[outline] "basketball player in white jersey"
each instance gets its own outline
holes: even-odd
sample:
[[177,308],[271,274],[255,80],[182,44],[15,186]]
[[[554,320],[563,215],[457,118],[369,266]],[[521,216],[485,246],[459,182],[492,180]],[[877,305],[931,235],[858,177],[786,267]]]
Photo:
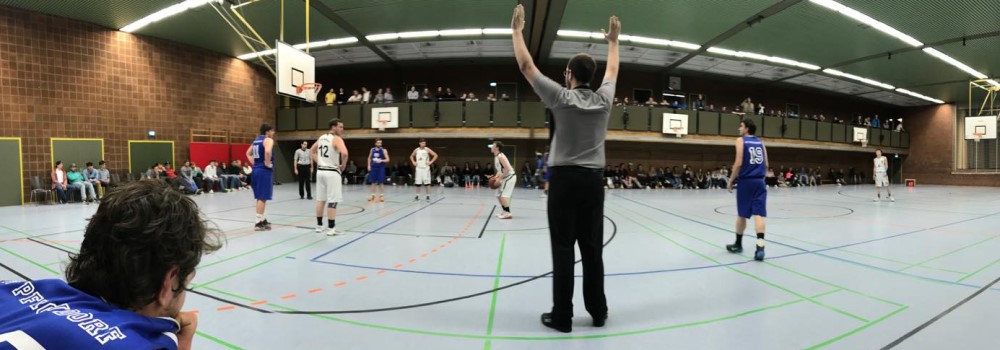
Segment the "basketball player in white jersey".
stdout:
[[509,162],[508,158],[502,152],[503,143],[499,141],[495,141],[491,150],[494,155],[494,168],[498,172],[491,177],[495,177],[500,180],[500,185],[497,189],[496,194],[503,211],[496,216],[501,219],[511,219],[512,215],[510,212],[510,202],[511,196],[516,184],[516,177],[515,172]]
[[437,160],[438,156],[435,152],[426,146],[426,140],[422,138],[419,141],[419,147],[413,150],[410,156],[411,162],[415,169],[414,183],[416,187],[416,195],[415,200],[419,200],[420,188],[425,187],[426,200],[430,201],[429,191],[430,193],[431,177],[430,166]]
[[329,133],[322,135],[312,147],[310,151],[312,159],[315,161],[317,169],[316,216],[317,221],[316,232],[321,233],[324,229],[322,224],[324,203],[327,209],[328,226],[325,233],[328,236],[333,236],[338,234],[335,229],[336,209],[338,204],[342,200],[342,181],[341,172],[345,169],[348,157],[348,151],[342,137],[343,129],[343,122],[335,118],[329,121]]
[[877,203],[881,198],[881,188],[885,186],[887,193],[888,199],[893,202],[895,201],[891,193],[887,172],[888,168],[888,162],[886,157],[882,155],[882,149],[876,149],[876,156],[874,159],[873,177],[875,182],[876,192],[877,196],[872,200]]

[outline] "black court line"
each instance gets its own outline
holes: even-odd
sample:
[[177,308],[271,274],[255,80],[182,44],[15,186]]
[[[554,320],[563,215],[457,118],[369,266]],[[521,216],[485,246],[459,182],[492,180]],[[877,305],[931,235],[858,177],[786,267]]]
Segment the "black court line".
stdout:
[[496,205],[494,205],[489,214],[486,221],[483,226],[480,233],[477,238],[482,238],[483,235],[489,222],[493,216],[494,211],[495,213]]
[[[248,206],[246,207],[240,207],[223,210],[210,213],[204,213],[205,215],[209,215],[240,210],[251,209],[256,207],[254,206]],[[287,200],[275,201],[271,201],[267,204],[275,205],[274,204],[287,202],[292,201],[300,201],[298,200],[293,199],[289,199]]]
[[[416,304],[392,307],[369,309],[347,310],[315,311],[287,311],[259,309],[242,303],[216,296],[207,294],[203,292],[197,292],[197,294],[222,302],[247,309],[263,313],[278,314],[315,315],[346,314],[355,314],[392,311],[416,308],[442,304],[457,301],[468,299],[489,294],[506,289],[537,280],[553,273],[550,271],[524,280],[481,292],[452,298]],[[612,234],[603,246],[606,247],[615,239],[618,230],[617,225],[611,218],[606,215],[603,217],[612,223],[613,229]],[[577,259],[574,264],[580,263],[583,259]]]
[[[814,216],[792,217],[780,217],[768,216],[767,219],[776,219],[780,220],[789,219],[824,219],[835,218],[839,217],[848,216],[856,212],[851,208],[829,205],[807,204],[812,206],[834,208],[847,210],[847,213],[837,215],[827,216]],[[739,213],[727,213],[720,210],[723,208],[736,207],[732,205],[726,205],[724,206],[715,207],[714,212],[725,215],[736,215]]]
[[922,324],[881,349],[890,349],[895,347],[914,335],[925,329],[929,326],[976,297],[1000,281],[1000,276],[997,279],[979,289],[974,293],[957,303],[951,307]]
[[[424,234],[396,233],[398,232],[381,232],[373,232],[370,234],[377,235],[404,236],[408,237],[421,238],[445,238],[468,239],[476,239],[471,237],[457,237],[454,235],[446,235]],[[363,234],[368,231],[349,230],[351,231],[343,231],[349,233],[354,233]]]
[[33,238],[28,238],[28,240],[42,245],[47,246],[54,249],[59,250],[68,254],[75,254],[75,252],[70,251],[60,247],[55,246],[39,240],[37,240]]
[[32,279],[12,268],[0,262],[0,266],[9,271],[20,277],[22,280],[27,281],[31,281]]

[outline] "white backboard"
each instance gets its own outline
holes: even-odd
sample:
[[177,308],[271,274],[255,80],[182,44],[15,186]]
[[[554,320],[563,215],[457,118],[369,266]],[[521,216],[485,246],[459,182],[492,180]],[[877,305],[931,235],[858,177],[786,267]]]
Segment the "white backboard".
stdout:
[[[662,133],[667,134],[675,135],[677,134],[684,135],[688,134],[688,120],[689,116],[685,114],[679,114],[663,113],[662,118]],[[680,128],[675,130],[674,128]]]
[[[373,129],[388,128],[398,128],[399,118],[398,117],[399,107],[380,107],[371,109],[371,126]],[[380,124],[379,121],[386,121],[385,125]]]
[[860,127],[854,127],[853,130],[853,136],[852,141],[855,142],[867,142],[868,138],[868,128]]
[[315,78],[315,58],[309,54],[280,41],[276,41],[276,76],[277,94],[300,99],[315,103],[318,91],[305,90],[300,93],[296,93],[296,87],[304,83],[316,83]]
[[965,117],[965,130],[964,134],[966,140],[974,139],[974,134],[977,132],[985,134],[980,139],[996,139],[997,116],[980,116],[976,117]]

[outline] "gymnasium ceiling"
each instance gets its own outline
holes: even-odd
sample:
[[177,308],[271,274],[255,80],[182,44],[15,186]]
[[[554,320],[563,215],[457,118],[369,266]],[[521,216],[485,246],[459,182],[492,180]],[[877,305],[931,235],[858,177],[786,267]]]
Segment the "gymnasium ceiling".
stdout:
[[[938,100],[967,104],[970,74],[922,50],[931,47],[990,77],[1000,77],[1000,0],[834,0],[838,3],[864,14],[918,40],[922,45],[909,44],[864,23],[816,3],[821,0],[522,0],[527,10],[526,40],[537,62],[560,63],[577,52],[590,52],[601,61],[607,53],[602,39],[559,35],[558,30],[597,32],[606,27],[609,14],[618,14],[623,24],[623,34],[647,39],[622,41],[622,63],[662,76],[687,73],[723,75],[764,85],[783,84],[856,96],[898,106],[930,105],[935,103],[908,95],[892,88],[901,88]],[[310,49],[320,67],[359,64],[376,64],[397,67],[442,60],[513,61],[509,33],[377,39],[369,35],[471,28],[509,28],[514,0],[309,0],[310,43],[343,38],[344,42]],[[134,33],[184,43],[236,57],[268,48],[249,39],[255,37],[233,12],[238,12],[270,47],[281,31],[281,8],[284,1],[284,41],[293,44],[305,43],[306,0],[223,0],[195,7],[137,29]],[[184,0],[109,0],[105,1],[25,0],[0,0],[3,5],[72,18],[118,29]],[[883,83],[863,82],[823,70],[830,69]],[[708,47],[765,55],[733,56]],[[809,64],[805,66],[765,57],[772,56]],[[238,32],[244,33],[252,49]]]

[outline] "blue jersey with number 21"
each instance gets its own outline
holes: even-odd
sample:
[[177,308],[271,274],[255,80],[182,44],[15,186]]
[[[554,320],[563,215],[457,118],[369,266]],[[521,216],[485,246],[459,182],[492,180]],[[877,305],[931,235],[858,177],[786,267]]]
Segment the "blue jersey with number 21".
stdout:
[[[251,146],[251,153],[253,160],[254,158],[253,168],[266,168],[264,160],[265,152],[264,141],[267,137],[263,135],[259,135],[257,139],[254,140]],[[270,161],[273,162],[274,158],[273,153]]]
[[742,166],[740,170],[739,179],[761,179],[765,177],[766,173],[765,165],[766,163],[766,156],[764,151],[764,147],[760,139],[755,136],[743,136],[743,153]]

